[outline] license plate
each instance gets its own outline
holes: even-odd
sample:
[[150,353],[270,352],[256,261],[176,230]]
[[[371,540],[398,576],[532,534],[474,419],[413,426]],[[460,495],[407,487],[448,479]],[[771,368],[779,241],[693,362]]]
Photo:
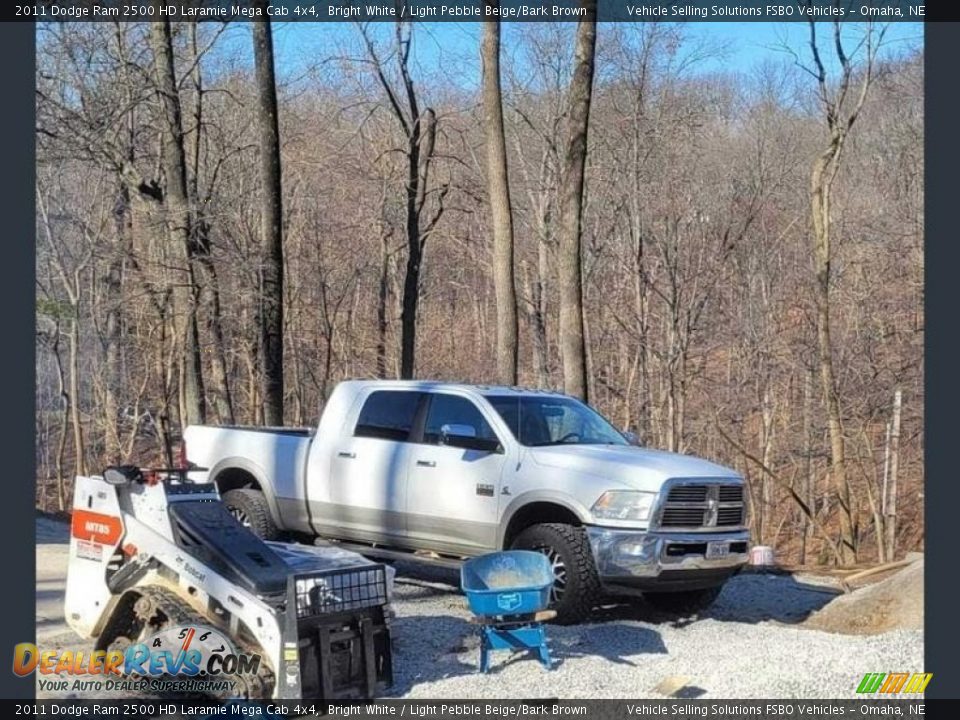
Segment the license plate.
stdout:
[[730,542],[720,541],[707,542],[706,558],[709,559],[723,558],[728,556],[730,551]]

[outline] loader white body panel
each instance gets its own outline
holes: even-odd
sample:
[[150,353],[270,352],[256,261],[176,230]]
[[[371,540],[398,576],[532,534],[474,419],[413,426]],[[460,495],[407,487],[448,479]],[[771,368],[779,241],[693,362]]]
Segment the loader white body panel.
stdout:
[[[78,635],[85,638],[95,635],[107,614],[112,609],[113,599],[105,580],[108,565],[119,547],[126,529],[115,490],[100,478],[76,477],[69,553],[70,563],[65,592],[65,613],[67,622]],[[120,529],[115,540],[105,534],[97,525],[105,525],[109,527],[111,523]]]
[[[215,487],[208,485],[182,494],[173,492],[162,482],[113,486],[100,477],[80,477],[76,479],[65,606],[66,621],[82,638],[100,638],[125,594],[146,586],[165,587],[214,627],[234,638],[239,637],[241,623],[276,676],[274,696],[283,691],[282,683],[289,685],[291,652],[296,656],[297,637],[284,637],[291,626],[285,613],[297,613],[289,605],[285,591],[281,597],[259,597],[205,561],[201,555],[178,544],[170,508],[179,503],[221,503]],[[307,572],[359,567],[372,564],[361,556],[338,548],[305,548],[270,542],[269,549],[274,551],[289,577]],[[393,569],[387,569],[387,601],[392,594]],[[124,577],[119,574],[121,567],[134,570]]]

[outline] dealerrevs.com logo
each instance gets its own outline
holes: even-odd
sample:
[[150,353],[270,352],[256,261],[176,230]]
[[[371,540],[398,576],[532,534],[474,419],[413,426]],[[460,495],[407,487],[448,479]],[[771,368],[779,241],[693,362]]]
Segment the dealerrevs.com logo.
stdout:
[[924,692],[932,677],[932,673],[920,673],[897,672],[893,673],[866,673],[855,691],[859,694],[918,694]]
[[33,643],[20,643],[14,649],[13,672],[23,677],[35,672],[42,676],[38,681],[39,690],[56,692],[69,691],[117,691],[124,692],[150,690],[228,692],[236,686],[235,676],[258,673],[261,661],[260,654],[237,653],[232,645],[220,631],[208,627],[191,625],[171,627],[124,648],[97,651],[41,650]]

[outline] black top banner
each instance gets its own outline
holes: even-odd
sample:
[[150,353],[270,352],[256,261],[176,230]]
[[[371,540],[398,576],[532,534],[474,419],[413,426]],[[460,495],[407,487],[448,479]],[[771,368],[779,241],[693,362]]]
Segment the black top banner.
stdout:
[[[414,21],[465,22],[498,19],[511,22],[576,21],[588,18],[589,5],[577,0],[329,0],[150,0],[42,0],[34,3],[4,4],[0,9],[0,21],[108,21],[113,22],[158,20],[231,22],[269,19],[285,22],[378,22]],[[956,4],[941,3],[928,14],[924,3],[906,0],[690,0],[597,0],[596,17],[601,22],[775,21],[780,22],[922,22],[960,19]]]

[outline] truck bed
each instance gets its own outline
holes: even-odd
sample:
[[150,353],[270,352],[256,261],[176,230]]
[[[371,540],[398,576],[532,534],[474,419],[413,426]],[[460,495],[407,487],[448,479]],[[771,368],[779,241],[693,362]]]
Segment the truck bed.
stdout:
[[[309,531],[303,485],[305,466],[314,431],[307,428],[241,426],[218,426],[192,425],[186,428],[184,435],[188,459],[200,467],[209,469],[208,479],[217,482],[222,493],[238,487],[255,487],[262,490],[266,496],[278,527],[295,531]],[[221,472],[224,467],[229,469],[225,476]]]
[[218,425],[214,427],[231,430],[237,430],[247,432],[277,434],[293,436],[308,437],[313,433],[313,429],[308,427],[262,426],[232,425]]

